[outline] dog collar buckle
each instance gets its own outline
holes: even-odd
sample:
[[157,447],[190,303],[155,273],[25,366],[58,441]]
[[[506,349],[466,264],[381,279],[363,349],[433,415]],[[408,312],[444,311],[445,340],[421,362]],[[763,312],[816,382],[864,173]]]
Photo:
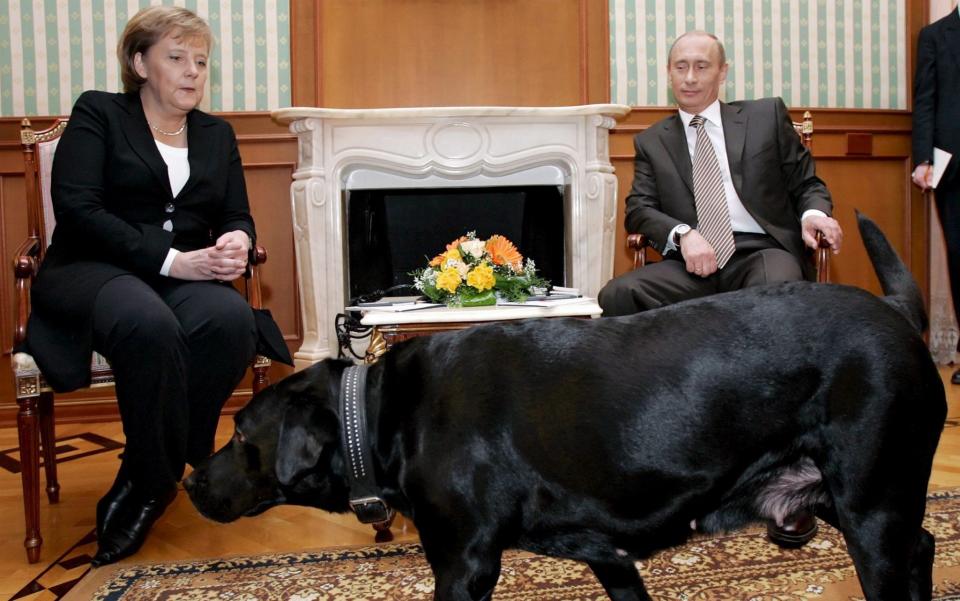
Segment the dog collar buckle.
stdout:
[[391,510],[383,499],[373,496],[371,497],[365,497],[349,500],[349,505],[359,521],[364,524],[382,522],[387,521],[390,517]]

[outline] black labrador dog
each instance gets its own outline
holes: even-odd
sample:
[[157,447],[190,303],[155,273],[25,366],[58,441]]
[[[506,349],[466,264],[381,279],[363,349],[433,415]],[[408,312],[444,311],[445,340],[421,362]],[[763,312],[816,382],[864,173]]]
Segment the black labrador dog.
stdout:
[[[414,521],[436,580],[436,601],[492,599],[503,549],[515,548],[587,562],[612,600],[650,600],[633,562],[689,538],[692,525],[704,532],[725,531],[763,518],[779,519],[805,507],[843,532],[867,600],[930,600],[935,539],[921,527],[931,463],[947,413],[943,385],[920,333],[926,320],[918,287],[877,226],[861,216],[860,230],[886,295],[883,299],[853,287],[799,282],[754,288],[683,303],[632,316],[594,320],[560,319],[496,324],[411,340],[397,346],[368,369],[366,387],[366,427],[378,495]],[[291,376],[258,394],[236,417],[236,432],[231,442],[196,468],[184,484],[202,514],[224,523],[285,502],[347,512],[349,491],[338,404],[344,361],[326,360]]]

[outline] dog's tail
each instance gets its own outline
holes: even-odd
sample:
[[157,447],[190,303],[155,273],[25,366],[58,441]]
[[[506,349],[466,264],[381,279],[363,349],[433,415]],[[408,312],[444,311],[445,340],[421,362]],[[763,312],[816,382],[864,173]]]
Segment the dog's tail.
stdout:
[[922,295],[912,275],[894,250],[886,237],[876,223],[856,210],[858,226],[868,254],[886,296],[882,299],[902,314],[919,332],[923,332],[928,324]]

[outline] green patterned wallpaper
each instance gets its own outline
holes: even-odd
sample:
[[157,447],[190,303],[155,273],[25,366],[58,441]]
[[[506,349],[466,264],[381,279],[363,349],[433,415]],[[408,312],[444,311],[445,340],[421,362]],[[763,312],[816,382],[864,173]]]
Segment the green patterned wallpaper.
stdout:
[[609,0],[611,43],[611,98],[615,102],[638,106],[662,106],[671,104],[666,69],[667,50],[675,38],[687,30],[702,29],[712,32],[723,41],[730,65],[727,82],[720,98],[728,100],[781,96],[789,106],[885,109],[906,109],[908,76],[906,60],[905,0]]
[[290,78],[289,0],[179,0],[163,2],[147,0],[0,0],[0,116],[69,114],[73,101],[85,89],[120,91],[122,87],[116,53],[117,39],[128,19],[141,8],[153,4],[170,4],[187,7],[208,21],[216,39],[211,58],[209,83],[202,108],[213,111],[241,111],[266,110],[290,105]]

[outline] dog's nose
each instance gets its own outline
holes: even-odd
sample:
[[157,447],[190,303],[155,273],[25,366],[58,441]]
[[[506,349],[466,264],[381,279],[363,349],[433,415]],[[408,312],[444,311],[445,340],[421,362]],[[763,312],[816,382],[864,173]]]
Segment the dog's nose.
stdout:
[[196,484],[195,477],[196,472],[192,472],[187,478],[183,479],[182,483],[184,488],[188,493],[194,488]]

